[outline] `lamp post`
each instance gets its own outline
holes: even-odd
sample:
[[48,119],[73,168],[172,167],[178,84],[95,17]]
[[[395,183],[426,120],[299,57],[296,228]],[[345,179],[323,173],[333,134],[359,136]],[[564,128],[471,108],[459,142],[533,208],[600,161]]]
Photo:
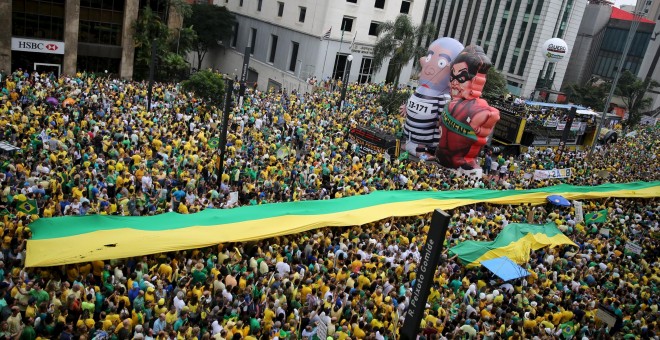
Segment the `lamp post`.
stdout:
[[621,58],[618,62],[617,72],[615,73],[607,99],[593,140],[589,154],[589,159],[593,156],[600,134],[602,128],[605,122],[606,116],[619,80],[623,70],[629,49],[638,28],[644,12],[647,6],[645,2],[638,2],[634,11],[633,12],[633,20],[629,29],[622,53]]
[[343,109],[345,101],[346,93],[349,79],[350,73],[353,57],[352,53],[351,55],[348,55],[347,59],[347,63],[344,74],[344,78],[342,82],[341,101],[341,107],[339,108]]

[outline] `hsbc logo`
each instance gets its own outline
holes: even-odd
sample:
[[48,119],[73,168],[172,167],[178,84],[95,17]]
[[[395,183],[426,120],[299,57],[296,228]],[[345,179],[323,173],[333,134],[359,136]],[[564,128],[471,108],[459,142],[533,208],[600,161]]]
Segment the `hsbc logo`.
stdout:
[[54,41],[48,41],[32,39],[12,38],[12,50],[21,51],[42,53],[55,54],[64,54],[64,42]]

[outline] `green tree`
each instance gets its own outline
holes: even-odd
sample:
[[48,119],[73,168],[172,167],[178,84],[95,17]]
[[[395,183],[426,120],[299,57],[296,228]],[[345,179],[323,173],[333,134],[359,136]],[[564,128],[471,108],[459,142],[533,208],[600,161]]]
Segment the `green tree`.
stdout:
[[378,31],[378,39],[374,47],[373,68],[378,71],[383,65],[386,58],[390,57],[386,79],[386,82],[391,83],[398,84],[402,68],[410,61],[419,58],[426,53],[426,47],[417,46],[417,40],[434,35],[437,31],[434,25],[430,24],[423,24],[419,26],[415,26],[411,21],[408,15],[401,14],[396,18],[394,22],[386,22],[380,25]]
[[486,98],[498,98],[503,96],[510,92],[507,89],[507,83],[505,78],[498,70],[492,67],[488,70],[487,79],[483,91],[483,96]]
[[592,110],[600,112],[604,109],[606,99],[611,85],[608,83],[595,84],[591,81],[584,85],[572,84],[565,87],[564,90],[570,103],[571,102],[586,107],[590,107]]
[[196,33],[197,37],[193,45],[193,50],[197,52],[197,69],[201,69],[202,62],[209,49],[218,46],[220,42],[225,40],[231,36],[235,21],[235,17],[226,7],[222,7],[210,4],[197,4],[192,6],[192,14],[184,22],[186,26],[191,26]]
[[210,70],[200,70],[192,75],[189,79],[183,82],[182,86],[185,91],[194,93],[198,97],[202,98],[209,104],[217,106],[222,103],[225,85],[225,81],[222,75]]
[[615,92],[616,95],[620,96],[627,108],[628,112],[628,119],[624,122],[628,127],[632,127],[636,125],[640,122],[642,114],[649,108],[652,102],[651,98],[646,98],[644,97],[647,91],[659,86],[660,86],[660,83],[650,78],[644,80],[637,78],[634,74],[627,70],[622,73],[617,85]]
[[[182,72],[189,68],[188,63],[183,56],[191,50],[196,33],[189,27],[176,30],[170,30],[162,18],[152,11],[148,5],[140,11],[138,19],[133,24],[135,47],[135,58],[134,79],[148,79],[151,61],[152,45],[156,42],[156,80],[179,80]],[[188,4],[180,0],[170,0],[170,7],[181,15],[185,15],[191,12]]]
[[411,94],[411,91],[407,89],[400,90],[383,91],[380,95],[378,99],[379,104],[386,113],[390,114],[394,114],[398,115],[400,106],[406,103]]

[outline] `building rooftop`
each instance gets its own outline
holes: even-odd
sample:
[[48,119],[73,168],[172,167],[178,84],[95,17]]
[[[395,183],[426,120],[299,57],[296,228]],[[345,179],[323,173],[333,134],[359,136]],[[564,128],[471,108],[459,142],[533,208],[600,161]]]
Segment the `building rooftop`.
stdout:
[[[633,14],[629,12],[616,7],[612,7],[612,10],[610,18],[615,19],[627,21],[633,21]],[[643,17],[642,17],[640,22],[654,24],[654,22]]]

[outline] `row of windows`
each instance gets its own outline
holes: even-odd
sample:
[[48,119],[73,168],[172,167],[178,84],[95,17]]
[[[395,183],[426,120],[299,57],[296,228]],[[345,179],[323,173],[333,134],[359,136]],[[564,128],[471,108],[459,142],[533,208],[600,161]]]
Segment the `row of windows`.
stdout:
[[122,24],[104,23],[80,20],[79,33],[79,42],[98,44],[115,45],[121,45],[122,28]]
[[55,17],[35,14],[23,13],[13,13],[12,20],[12,35],[16,36],[56,40],[63,40],[64,30],[64,19],[60,17]]
[[[400,13],[404,14],[408,14],[410,10],[411,4],[411,0],[402,0],[400,7]],[[298,12],[299,14],[298,21],[302,23],[305,22],[307,7],[299,6]],[[345,24],[348,25],[349,29],[345,29],[345,31],[352,31],[352,21],[356,18],[348,17],[344,17],[344,19],[342,22],[342,27],[345,27]],[[284,13],[285,3],[282,1],[278,1],[277,17],[282,17]],[[385,5],[385,0],[375,0],[374,5],[375,8],[384,9]],[[261,13],[263,5],[263,0],[257,0],[257,11]],[[244,0],[239,0],[239,7],[243,7],[244,4]],[[347,0],[347,2],[353,3],[357,3],[357,0]],[[345,23],[345,20],[350,20],[350,23]],[[225,4],[229,2],[229,0],[225,0]],[[373,30],[370,26],[370,32]],[[371,35],[378,35],[376,34],[370,34]]]
[[[300,44],[295,41],[291,41],[289,57],[287,68],[288,71],[295,73],[299,62],[303,62],[298,57],[300,48]],[[371,58],[362,58],[358,79],[359,83],[371,82],[371,78],[373,70]],[[276,62],[276,57],[278,48],[279,38],[276,34],[270,34],[270,46],[267,57],[268,62],[272,64]],[[333,78],[342,80],[344,67],[339,64],[345,65],[347,54],[338,54],[335,62],[335,66],[333,72]],[[250,53],[254,54],[258,32],[257,28],[250,28]],[[230,46],[235,48],[238,40],[239,23],[234,23],[234,33],[230,43]]]

